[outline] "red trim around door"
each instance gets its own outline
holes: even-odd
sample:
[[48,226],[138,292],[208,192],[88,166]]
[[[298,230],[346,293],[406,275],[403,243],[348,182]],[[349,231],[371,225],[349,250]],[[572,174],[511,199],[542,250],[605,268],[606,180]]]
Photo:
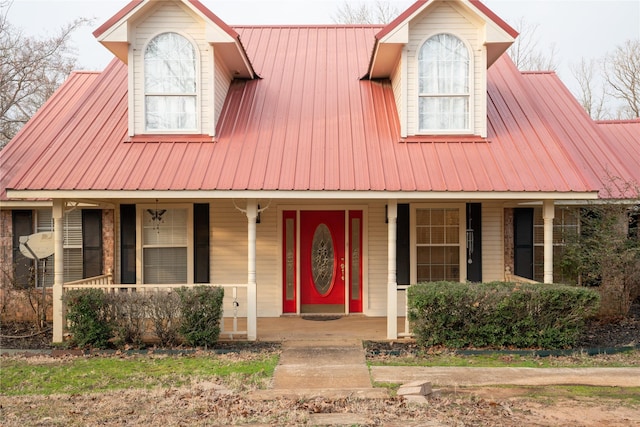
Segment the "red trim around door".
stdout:
[[283,313],[297,313],[297,220],[296,211],[283,211],[282,260],[283,284]]
[[363,215],[362,211],[349,211],[349,252],[347,256],[349,257],[349,280],[347,281],[349,289],[349,313],[362,313],[363,309],[363,281],[362,277],[363,271],[362,237],[363,223],[362,225]]

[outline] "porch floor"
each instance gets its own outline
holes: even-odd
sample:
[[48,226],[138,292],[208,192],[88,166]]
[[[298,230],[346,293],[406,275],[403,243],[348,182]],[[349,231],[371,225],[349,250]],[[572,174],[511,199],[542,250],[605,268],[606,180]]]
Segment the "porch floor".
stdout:
[[[356,340],[386,340],[387,324],[387,317],[369,317],[358,315],[351,315],[329,320],[312,320],[306,319],[302,316],[285,316],[273,318],[257,318],[257,341],[313,341],[320,340],[325,341]],[[398,319],[398,333],[402,333],[404,329],[404,316]],[[245,319],[238,319],[238,330],[245,330]],[[232,324],[232,319],[225,318],[225,332],[229,330]],[[246,335],[235,335],[233,339],[246,339]],[[220,338],[227,341],[230,335],[223,333]]]

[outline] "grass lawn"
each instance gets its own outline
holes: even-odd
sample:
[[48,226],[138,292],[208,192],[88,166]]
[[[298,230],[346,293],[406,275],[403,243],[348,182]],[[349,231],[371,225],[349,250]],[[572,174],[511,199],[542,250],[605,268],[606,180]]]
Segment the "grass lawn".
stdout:
[[271,378],[278,361],[278,355],[268,353],[263,355],[252,354],[245,357],[226,357],[222,355],[166,356],[102,357],[86,357],[63,359],[39,358],[5,358],[0,361],[1,365],[0,394],[7,395],[49,395],[58,393],[71,394],[93,393],[123,389],[146,389],[158,387],[176,387],[203,380],[214,381],[218,378],[227,383],[237,384],[246,387],[261,387]]
[[640,367],[640,349],[611,355],[605,354],[591,356],[583,353],[577,353],[565,356],[551,356],[545,357],[510,354],[490,353],[474,355],[462,355],[454,352],[428,353],[414,355],[384,356],[370,359],[368,362],[370,366],[422,366],[426,367],[435,366],[466,367],[516,367],[539,368],[569,368],[592,367]]

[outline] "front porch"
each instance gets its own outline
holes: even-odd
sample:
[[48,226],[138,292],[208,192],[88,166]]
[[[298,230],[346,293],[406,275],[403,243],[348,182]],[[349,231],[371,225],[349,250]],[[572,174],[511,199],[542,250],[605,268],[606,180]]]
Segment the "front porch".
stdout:
[[[285,315],[278,317],[257,317],[257,335],[256,340],[261,341],[338,340],[387,340],[388,317],[369,317],[361,314],[345,315],[308,315]],[[246,284],[228,284],[226,285],[210,285],[224,288],[225,294],[223,305],[224,312],[221,327],[220,340],[250,340],[247,331],[248,322]],[[114,284],[111,274],[100,276],[63,284],[63,292],[74,289],[100,289],[105,293],[123,292],[127,293],[138,292],[144,293],[157,292],[168,292],[185,285],[130,285]],[[395,325],[400,336],[409,336],[409,326],[404,316],[396,318]],[[66,311],[62,307],[62,312],[58,312],[59,318],[53,321],[65,324]],[[403,295],[399,298],[404,298],[404,289],[398,289]]]
[[[308,320],[308,316],[286,316],[275,318],[258,318],[258,341],[321,341],[366,340],[379,341],[387,339],[387,317],[368,317],[360,315],[348,315],[332,320]],[[404,330],[404,317],[398,317],[397,322],[398,330]]]

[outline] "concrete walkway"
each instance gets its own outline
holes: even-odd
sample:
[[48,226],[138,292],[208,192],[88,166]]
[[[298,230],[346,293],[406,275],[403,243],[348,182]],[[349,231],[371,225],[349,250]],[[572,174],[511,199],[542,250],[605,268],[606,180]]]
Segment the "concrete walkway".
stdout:
[[579,385],[629,387],[640,387],[640,368],[486,368],[464,367],[411,367],[375,366],[371,369],[371,377],[375,382],[398,383],[402,384],[417,380],[429,381],[439,387],[502,385],[537,386],[548,385]]
[[320,337],[316,340],[307,339],[284,341],[280,361],[275,370],[271,389],[253,392],[252,398],[267,400],[283,397],[292,399],[321,397],[328,398],[354,397],[383,399],[389,396],[388,389],[372,387],[373,382],[403,384],[415,381],[431,382],[437,388],[500,385],[529,386],[560,385],[574,385],[640,387],[640,368],[485,368],[463,367],[414,367],[374,366],[369,369],[366,364],[365,355],[361,340],[349,337],[341,338]]
[[269,399],[277,397],[327,397],[336,398],[349,396],[367,398],[385,398],[389,396],[387,390],[373,388],[368,367],[365,360],[365,353],[360,340],[350,339],[343,340],[287,341],[283,343],[282,352],[279,363],[274,372],[272,389],[259,391],[254,394],[253,398]]

